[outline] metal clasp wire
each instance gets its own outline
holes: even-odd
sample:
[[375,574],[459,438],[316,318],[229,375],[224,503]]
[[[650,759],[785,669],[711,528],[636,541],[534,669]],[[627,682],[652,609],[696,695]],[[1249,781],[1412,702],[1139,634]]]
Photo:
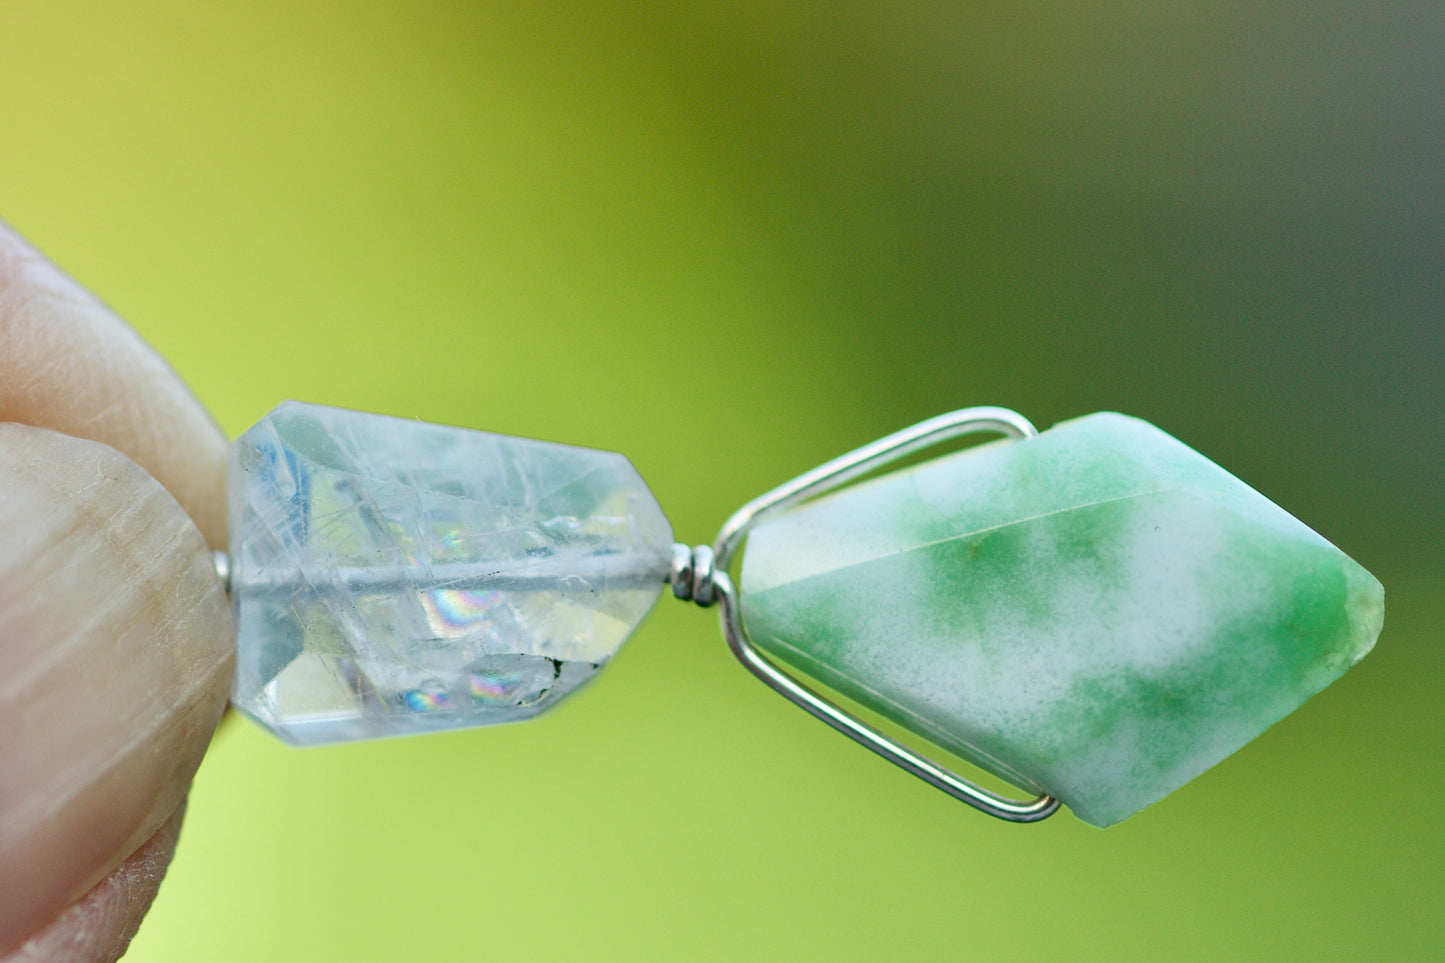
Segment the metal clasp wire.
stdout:
[[705,606],[715,599],[720,605],[721,628],[731,651],[746,668],[781,695],[850,738],[949,795],[994,817],[1013,822],[1036,822],[1055,813],[1060,801],[1046,794],[1029,801],[1011,800],[977,785],[866,724],[785,672],[753,646],[744,626],[739,595],[728,574],[728,564],[749,529],[761,519],[838,488],[868,472],[951,439],[978,432],[996,432],[1019,439],[1038,434],[1031,422],[1011,410],[995,407],[973,407],[931,418],[840,456],[756,498],[735,513],[722,528],[710,554],[706,585],[696,600]]

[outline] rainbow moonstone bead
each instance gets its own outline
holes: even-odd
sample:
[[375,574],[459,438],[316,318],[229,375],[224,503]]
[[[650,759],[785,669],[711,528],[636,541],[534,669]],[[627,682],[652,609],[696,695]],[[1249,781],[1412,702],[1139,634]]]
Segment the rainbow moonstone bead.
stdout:
[[233,703],[288,743],[307,745],[514,721],[534,716],[590,680],[653,606],[668,576],[673,533],[662,511],[628,460],[617,454],[290,402],[275,409],[234,443],[230,476],[231,590],[239,644]]

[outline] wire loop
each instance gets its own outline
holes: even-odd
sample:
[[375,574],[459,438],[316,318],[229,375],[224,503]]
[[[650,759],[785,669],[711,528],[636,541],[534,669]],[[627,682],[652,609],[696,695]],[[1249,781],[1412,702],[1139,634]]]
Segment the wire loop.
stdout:
[[[748,670],[785,698],[870,750],[958,800],[997,818],[1014,822],[1037,822],[1054,813],[1061,803],[1045,794],[1030,800],[1013,800],[981,787],[875,729],[788,674],[754,647],[744,627],[741,599],[728,574],[728,564],[750,528],[762,519],[842,486],[868,472],[951,439],[976,432],[997,432],[1017,438],[1033,437],[1038,431],[1023,416],[1004,408],[975,407],[935,417],[885,437],[832,460],[749,502],[726,522],[706,560],[708,574],[698,583],[699,549],[690,552],[692,599],[702,605],[720,602],[722,631],[731,651]],[[705,587],[706,601],[699,597],[698,585]]]

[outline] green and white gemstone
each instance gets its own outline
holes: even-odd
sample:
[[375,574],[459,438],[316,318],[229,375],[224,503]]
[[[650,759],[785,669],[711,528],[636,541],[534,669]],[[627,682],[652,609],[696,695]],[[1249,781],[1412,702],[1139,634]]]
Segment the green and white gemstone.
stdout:
[[757,646],[881,714],[1021,787],[1056,795],[1086,822],[1106,827],[1146,807],[1231,754],[1334,680],[1370,650],[1382,626],[1384,590],[1376,579],[1314,531],[1204,457],[1146,422],[1106,412],[1063,423],[1030,440],[983,445],[854,486],[763,522],[751,532],[740,578],[744,625]]

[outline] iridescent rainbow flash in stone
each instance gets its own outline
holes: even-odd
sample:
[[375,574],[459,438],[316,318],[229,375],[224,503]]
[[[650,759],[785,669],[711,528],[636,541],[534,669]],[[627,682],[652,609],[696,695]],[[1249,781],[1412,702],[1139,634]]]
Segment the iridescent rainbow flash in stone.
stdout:
[[628,461],[621,455],[309,405],[286,402],[241,437],[234,446],[231,479],[232,595],[238,631],[238,667],[232,700],[242,711],[290,743],[312,744],[529,719],[582,685],[603,666],[656,601],[669,570],[672,533],[664,515]]

